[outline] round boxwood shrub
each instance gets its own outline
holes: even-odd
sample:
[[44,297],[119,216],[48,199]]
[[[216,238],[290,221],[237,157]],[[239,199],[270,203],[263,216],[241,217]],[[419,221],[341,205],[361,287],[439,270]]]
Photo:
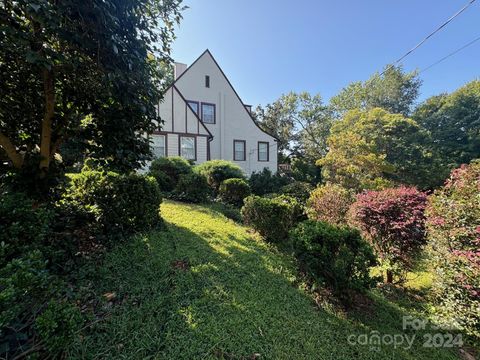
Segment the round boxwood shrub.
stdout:
[[67,175],[71,181],[65,192],[63,202],[67,203],[71,202],[84,208],[95,217],[96,221],[100,224],[106,234],[119,234],[147,230],[157,225],[160,220],[159,208],[162,200],[160,190],[155,178],[136,174],[121,175],[117,173],[98,170],[85,169],[80,173]]
[[181,201],[191,202],[195,203],[199,203],[208,201],[211,192],[205,177],[203,175],[195,173],[181,175],[179,179],[176,187],[174,191],[174,198]]
[[427,219],[428,254],[436,273],[434,280],[432,292],[437,312],[440,318],[450,324],[454,321],[458,327],[469,334],[480,338],[480,189],[480,161],[476,160],[469,165],[463,166],[453,171],[445,186],[434,193],[429,199],[429,203],[426,211]]
[[221,200],[227,203],[234,205],[240,205],[243,203],[243,199],[250,194],[250,188],[248,184],[244,179],[238,178],[232,178],[223,181],[220,186],[219,191],[219,196]]
[[354,200],[354,195],[348,190],[338,185],[332,184],[327,184],[318,187],[312,191],[307,201],[307,214],[310,219],[320,221],[328,222],[328,223],[341,226],[346,225],[347,221],[346,217],[349,209]]
[[208,183],[217,195],[220,185],[224,180],[232,178],[245,178],[242,169],[237,165],[229,161],[223,160],[211,160],[200,164],[194,167],[194,171],[206,177]]
[[299,203],[304,204],[310,196],[310,192],[313,190],[313,186],[309,183],[300,181],[295,181],[291,183],[284,186],[280,189],[280,194],[288,195],[295,198]]
[[283,195],[272,198],[266,198],[253,195],[245,198],[241,211],[245,224],[252,226],[254,229],[268,241],[273,242],[283,242],[288,236],[288,232],[297,222],[302,213],[302,208],[294,198]]
[[376,259],[372,249],[368,243],[363,240],[358,230],[346,227],[339,227],[323,222],[308,220],[299,224],[290,234],[290,240],[297,258],[303,270],[316,280],[331,288],[340,298],[349,299],[350,290],[363,290],[368,288],[374,283],[369,275],[370,268],[376,264]]
[[173,191],[177,184],[181,175],[191,174],[192,168],[189,162],[183,158],[179,157],[161,157],[156,159],[151,163],[149,171],[149,175],[154,177],[157,181],[162,192],[169,192]]

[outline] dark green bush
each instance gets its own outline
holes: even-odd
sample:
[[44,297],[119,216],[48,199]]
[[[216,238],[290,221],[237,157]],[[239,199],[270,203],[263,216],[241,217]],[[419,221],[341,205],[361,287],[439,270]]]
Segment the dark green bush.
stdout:
[[67,174],[71,181],[69,186],[66,190],[62,204],[68,203],[82,207],[93,216],[102,228],[104,233],[109,235],[118,234],[126,234],[136,231],[147,230],[159,224],[160,220],[159,209],[162,198],[158,185],[154,178],[136,174],[122,175],[116,173],[96,170],[84,170],[78,174]]
[[273,174],[268,168],[264,168],[261,172],[253,172],[250,177],[249,182],[250,187],[253,194],[260,196],[270,193],[275,193],[279,192],[281,187],[286,185],[292,181],[287,176],[281,176],[277,174]]
[[241,168],[237,165],[229,161],[223,160],[210,160],[194,167],[194,171],[206,177],[208,183],[215,193],[217,195],[220,185],[224,180],[232,178],[243,178],[245,177]]
[[181,175],[174,191],[174,198],[178,200],[183,201],[197,203],[206,202],[209,200],[209,196],[211,192],[205,177],[203,175],[195,173]]
[[290,196],[295,198],[300,204],[305,204],[310,195],[311,191],[313,190],[313,186],[310,183],[298,181],[295,181],[282,187],[279,192],[282,194]]
[[272,198],[266,198],[253,195],[248,197],[244,201],[244,205],[241,210],[242,215],[245,223],[251,226],[263,236],[267,241],[274,242],[281,242],[287,238],[289,230],[296,224],[302,212],[301,207],[295,199],[284,195]]
[[323,222],[308,220],[299,224],[290,234],[290,239],[296,256],[301,266],[305,272],[316,280],[326,285],[342,298],[348,299],[350,290],[363,290],[369,288],[373,282],[369,275],[369,269],[377,263],[372,249],[368,243],[362,239],[358,230],[346,227],[339,227]]
[[244,179],[238,178],[230,178],[232,179],[227,179],[222,182],[219,189],[219,196],[221,200],[227,203],[234,205],[240,205],[243,203],[243,199],[249,195],[250,195],[250,188],[248,184]]
[[153,176],[157,181],[161,191],[164,192],[170,192],[174,190],[179,180],[181,175],[186,175],[192,173],[192,167],[188,161],[180,157],[161,157],[156,159],[151,163],[148,175]]

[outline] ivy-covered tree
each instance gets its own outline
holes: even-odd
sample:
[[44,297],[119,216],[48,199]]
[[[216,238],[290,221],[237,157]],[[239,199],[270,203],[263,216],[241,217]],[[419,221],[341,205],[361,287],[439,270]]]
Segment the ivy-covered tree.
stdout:
[[23,0],[13,1],[7,0],[0,3],[0,85],[2,95],[0,99],[0,145],[13,167],[18,170],[34,169],[34,176],[44,179],[52,167],[53,159],[68,139],[80,138],[89,156],[107,161],[113,168],[127,170],[139,167],[150,154],[148,140],[142,134],[151,132],[160,122],[154,107],[160,98],[162,72],[158,61],[168,62],[174,26],[181,18],[181,0],[93,0],[85,1]]

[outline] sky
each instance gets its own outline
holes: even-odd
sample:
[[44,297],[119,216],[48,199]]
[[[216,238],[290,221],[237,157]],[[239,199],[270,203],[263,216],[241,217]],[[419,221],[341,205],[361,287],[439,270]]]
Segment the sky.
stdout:
[[[306,91],[314,94],[320,93],[325,102],[351,82],[368,79],[372,74],[400,57],[466,4],[468,0],[300,0],[293,1],[279,0],[187,0],[183,3],[189,7],[183,14],[183,19],[177,30],[172,55],[175,61],[191,64],[206,48],[210,50],[245,103],[254,105],[271,103],[284,93]],[[403,65],[406,71],[423,69],[480,36],[480,4],[479,0],[404,60]],[[420,100],[439,93],[452,91],[470,81],[480,77],[480,40],[474,44],[420,75],[423,81]]]

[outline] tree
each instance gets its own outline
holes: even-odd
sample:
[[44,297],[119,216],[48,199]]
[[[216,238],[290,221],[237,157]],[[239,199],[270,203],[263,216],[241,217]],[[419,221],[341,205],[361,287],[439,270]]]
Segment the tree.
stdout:
[[359,191],[363,189],[380,189],[395,183],[417,185],[423,188],[428,188],[434,179],[431,173],[435,163],[433,156],[427,151],[428,135],[420,128],[416,122],[399,114],[392,114],[380,108],[376,108],[369,111],[353,110],[347,113],[343,119],[335,124],[328,139],[329,153],[317,162],[322,168],[322,174],[326,181],[339,184],[344,187]]
[[419,95],[419,89],[421,85],[421,81],[416,72],[405,73],[401,66],[394,66],[388,65],[382,74],[376,73],[364,82],[359,81],[350,84],[346,87],[337,95],[330,100],[330,105],[336,116],[341,118],[347,111],[355,109],[368,110],[375,108],[382,108],[387,111],[396,114],[401,114],[408,117],[411,114],[412,108]]
[[126,170],[139,166],[149,157],[149,141],[141,135],[152,131],[160,120],[155,112],[155,105],[160,98],[161,73],[156,58],[168,62],[174,24],[181,19],[180,0],[161,1],[149,0],[61,1],[19,1],[3,1],[0,7],[0,34],[0,84],[3,94],[0,100],[0,144],[15,170],[24,170],[33,166],[35,175],[43,179],[49,173],[54,157],[60,150],[61,145],[70,138],[80,136],[91,157],[105,159],[116,169]]
[[441,168],[444,178],[448,176],[448,172],[462,164],[468,163],[473,159],[480,157],[480,80],[475,80],[460,88],[451,94],[443,94],[429,98],[416,109],[413,118],[430,133],[432,140],[432,151],[436,152],[440,156]]
[[332,122],[332,118],[328,109],[323,103],[320,95],[313,95],[305,92],[297,94],[292,92],[282,96],[272,104],[268,104],[265,108],[258,106],[255,112],[255,116],[261,128],[270,133],[274,134],[279,140],[279,150],[283,152],[287,155],[303,155],[313,159],[323,156],[326,152],[326,141]]

